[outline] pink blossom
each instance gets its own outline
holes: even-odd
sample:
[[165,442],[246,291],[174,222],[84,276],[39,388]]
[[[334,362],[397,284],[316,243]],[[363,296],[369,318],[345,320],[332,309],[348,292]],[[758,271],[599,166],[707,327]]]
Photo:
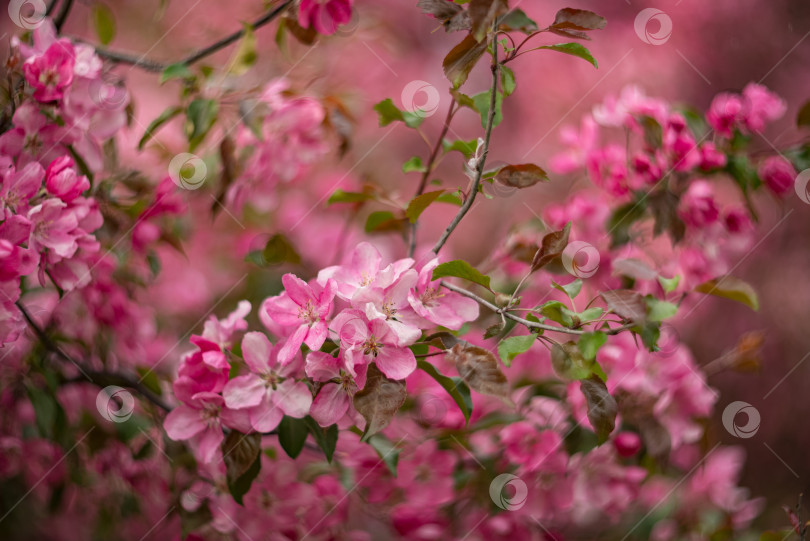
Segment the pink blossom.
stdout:
[[721,93],[715,96],[706,115],[707,122],[715,131],[724,136],[731,137],[735,129],[739,127],[741,121],[744,106],[743,101],[739,95],[728,93]]
[[38,191],[42,183],[45,172],[40,164],[35,162],[29,164],[17,171],[12,167],[6,173],[5,178],[2,179],[2,187],[0,187],[0,214],[5,207],[17,213],[21,213],[28,209],[28,202]]
[[65,154],[65,145],[73,142],[74,138],[65,128],[49,123],[47,118],[34,103],[25,102],[16,110],[12,119],[14,128],[0,135],[0,154],[17,157],[17,166],[19,167],[31,161],[37,161],[42,164],[46,164]]
[[178,441],[188,440],[193,438],[201,461],[208,464],[213,461],[224,438],[222,425],[242,431],[247,431],[246,414],[231,410],[225,406],[223,397],[218,394],[209,392],[202,392],[194,395],[188,403],[179,405],[170,412],[164,421],[164,427],[169,438]]
[[324,286],[329,279],[334,279],[336,283],[336,295],[343,300],[350,301],[354,295],[359,289],[369,286],[376,278],[381,268],[382,257],[377,249],[368,242],[361,242],[354,249],[347,264],[328,267],[321,270],[318,275],[318,283]]
[[184,356],[181,361],[177,379],[173,382],[173,390],[178,399],[188,403],[196,393],[205,392],[218,393],[223,389],[228,381],[230,366],[224,354],[217,344],[201,337],[193,336],[190,341],[196,345],[198,349]]
[[765,86],[751,82],[743,90],[742,94],[746,101],[747,106],[744,112],[744,121],[747,128],[754,133],[762,131],[768,121],[776,120],[782,117],[787,109],[786,103],[777,95],[769,91]]
[[77,238],[84,232],[78,229],[78,215],[62,201],[54,199],[49,199],[29,210],[28,217],[32,224],[29,246],[33,249],[42,251],[43,247],[52,250],[60,257],[70,257],[78,250]]
[[244,318],[250,313],[252,307],[250,301],[240,301],[236,309],[228,315],[225,319],[219,320],[213,315],[205,322],[202,337],[218,344],[220,348],[230,348],[234,333],[246,330],[248,326],[247,322]]
[[479,307],[477,302],[454,292],[441,288],[438,282],[433,280],[433,271],[439,264],[438,257],[427,262],[420,270],[416,283],[407,295],[410,305],[417,314],[434,324],[454,330],[460,329],[464,323],[476,320],[479,314]]
[[353,377],[341,368],[343,364],[341,360],[327,353],[321,352],[312,352],[307,356],[305,369],[307,375],[315,381],[323,383],[317,395],[312,403],[310,414],[321,426],[327,427],[340,421],[352,407],[351,399],[358,387]]
[[292,329],[292,333],[286,340],[278,355],[282,365],[289,364],[304,342],[311,350],[319,350],[327,336],[327,327],[326,320],[332,311],[333,301],[337,287],[334,280],[327,280],[323,287],[314,282],[310,285],[290,273],[283,275],[282,280],[285,290],[281,295],[266,299],[262,306],[262,312],[275,324]]
[[79,176],[76,172],[73,159],[68,156],[63,156],[50,163],[45,173],[45,180],[46,188],[50,194],[54,195],[66,202],[70,202],[80,195],[86,190],[90,188],[89,180],[83,175]]
[[246,334],[242,341],[242,351],[245,361],[251,372],[231,379],[222,391],[228,408],[247,411],[253,429],[260,432],[266,432],[274,429],[285,415],[297,418],[303,418],[308,414],[312,403],[312,396],[306,384],[296,381],[290,377],[296,368],[294,364],[280,362],[280,347],[272,345],[264,334],[257,332],[251,332]]
[[792,164],[785,158],[781,156],[771,156],[766,159],[759,165],[758,172],[761,179],[770,190],[777,195],[782,196],[792,191],[797,173]]
[[416,369],[416,360],[413,353],[409,348],[400,346],[398,337],[383,320],[379,319],[368,320],[363,312],[356,310],[344,310],[333,319],[332,328],[338,335],[340,341],[342,354],[348,371],[355,376],[357,372],[354,366],[363,366],[375,361],[377,366],[387,377],[397,380],[404,379]]
[[726,155],[722,152],[711,142],[706,142],[700,146],[701,159],[700,168],[706,171],[725,167],[727,160]]
[[298,17],[299,24],[305,28],[313,28],[319,33],[325,35],[330,35],[335,33],[339,25],[346,24],[351,20],[353,0],[302,0],[300,5]]
[[72,44],[67,39],[60,39],[51,44],[43,54],[28,59],[23,67],[26,80],[34,89],[34,98],[41,102],[46,102],[61,99],[65,91],[73,81],[73,73],[75,53]]
[[719,216],[719,211],[718,206],[714,197],[714,192],[712,186],[706,181],[702,180],[698,180],[691,183],[687,191],[681,199],[679,209],[679,214],[682,220],[688,225],[699,228],[704,227],[716,221]]

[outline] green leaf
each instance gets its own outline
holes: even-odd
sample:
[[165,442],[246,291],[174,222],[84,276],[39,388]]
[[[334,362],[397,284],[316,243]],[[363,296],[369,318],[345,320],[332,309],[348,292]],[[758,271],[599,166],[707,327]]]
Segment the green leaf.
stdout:
[[506,97],[510,96],[514,91],[516,87],[516,81],[514,72],[511,69],[504,65],[500,65],[500,69],[502,89],[505,98]]
[[278,265],[284,263],[300,264],[301,260],[300,256],[287,238],[281,234],[276,234],[269,239],[262,252],[262,255],[265,265]]
[[553,287],[563,292],[571,299],[575,299],[580,292],[582,287],[582,279],[576,279],[570,283],[566,285],[560,285],[553,281],[551,282]]
[[498,345],[498,353],[504,365],[509,367],[516,356],[529,350],[537,338],[535,334],[529,334],[522,336],[514,336],[503,339]]
[[[477,110],[480,112],[482,126],[485,130],[486,128],[490,102],[490,91],[486,91],[472,96],[474,102]],[[503,96],[501,92],[496,92],[496,111],[493,120],[493,127],[499,125],[502,120],[502,106]]]
[[581,322],[593,321],[601,317],[604,311],[601,307],[592,307],[576,314]]
[[416,172],[424,172],[427,170],[420,157],[414,156],[407,161],[403,164],[402,169],[403,173]]
[[150,123],[141,139],[138,141],[138,149],[142,150],[146,143],[154,137],[155,132],[170,120],[183,112],[183,108],[178,106],[172,106],[163,111],[161,114]]
[[432,280],[437,280],[444,277],[459,277],[471,281],[480,285],[491,291],[490,284],[490,277],[483,274],[465,261],[461,260],[453,260],[439,265],[433,270]]
[[218,112],[218,101],[211,99],[195,99],[189,105],[187,111],[187,116],[189,123],[187,130],[187,135],[191,153],[201,143],[214,124],[216,120]]
[[115,36],[116,32],[116,25],[114,16],[108,5],[101,3],[95,3],[91,10],[92,21],[94,29],[101,43],[105,45],[109,44]]
[[591,367],[592,363],[587,361],[575,342],[570,341],[563,344],[555,343],[552,348],[551,355],[551,361],[552,367],[557,375],[564,380],[581,380],[590,377],[593,373]]
[[537,31],[539,29],[537,23],[526,15],[524,11],[520,9],[512,9],[500,22],[501,27],[512,30],[518,30],[526,34],[530,34]]
[[306,416],[304,421],[317,444],[323,451],[329,463],[331,463],[336,447],[338,439],[338,432],[337,423],[323,429],[311,416]]
[[368,442],[381,458],[393,476],[396,477],[397,473],[398,460],[401,450],[393,445],[393,443],[385,436],[381,434],[376,434],[367,439]]
[[404,122],[409,128],[415,128],[419,126],[425,118],[424,115],[403,111],[396,107],[391,99],[388,98],[376,104],[373,108],[378,114],[379,118],[379,124],[382,128],[396,121]]
[[255,64],[257,58],[256,39],[251,24],[243,24],[244,29],[242,38],[238,47],[228,65],[226,72],[233,75],[243,75],[249,68]]
[[659,275],[658,280],[662,287],[666,293],[670,293],[675,290],[678,286],[681,279],[681,275],[677,275],[672,278],[666,278]]
[[657,299],[651,296],[645,298],[648,310],[647,318],[651,321],[656,322],[660,322],[676,315],[678,308],[678,306],[670,302]]
[[581,335],[577,344],[580,351],[586,361],[591,362],[595,360],[598,350],[604,345],[607,340],[607,335],[597,330],[596,332],[588,333]]
[[367,201],[376,199],[373,194],[362,192],[346,192],[338,188],[332,193],[327,202],[327,205],[331,205],[337,203],[354,203]]
[[477,148],[477,139],[467,141],[461,140],[456,140],[452,142],[444,139],[442,143],[444,152],[457,151],[464,155],[465,159],[470,159],[474,154]]
[[415,197],[409,204],[406,210],[405,214],[411,223],[415,223],[421,214],[428,206],[439,198],[446,190],[438,190],[436,191],[428,192]]
[[439,196],[436,200],[438,202],[450,204],[461,207],[462,203],[461,199],[457,193],[446,192]]
[[306,421],[288,416],[284,416],[281,421],[278,428],[278,438],[281,446],[288,456],[294,459],[298,457],[304,446],[309,433],[309,429]]
[[721,277],[715,278],[697,286],[694,290],[699,292],[729,299],[742,303],[757,311],[759,307],[758,297],[753,287],[744,281],[729,275]]
[[159,83],[161,84],[173,79],[192,79],[196,76],[189,68],[187,64],[181,62],[179,63],[172,64],[166,67],[161,74]]
[[467,423],[469,422],[473,406],[469,387],[459,378],[451,378],[442,374],[434,365],[422,359],[417,359],[417,367],[432,377],[438,383],[442,386],[458,406],[464,416]]
[[579,43],[572,42],[566,43],[547,46],[540,46],[535,49],[547,49],[578,57],[590,62],[594,67],[598,68],[598,64],[595,58],[591,55],[590,51]]
[[397,222],[397,219],[391,211],[374,211],[368,217],[365,226],[365,232],[370,233],[376,231],[382,231],[387,229],[391,229],[393,223]]
[[638,202],[632,201],[613,211],[606,225],[608,232],[612,238],[611,247],[615,248],[624,244],[630,241],[630,230],[636,221],[640,220],[644,216],[645,210],[645,206],[643,202]]
[[574,322],[571,313],[564,304],[558,301],[548,301],[539,307],[539,312],[545,317],[566,327],[571,327]]

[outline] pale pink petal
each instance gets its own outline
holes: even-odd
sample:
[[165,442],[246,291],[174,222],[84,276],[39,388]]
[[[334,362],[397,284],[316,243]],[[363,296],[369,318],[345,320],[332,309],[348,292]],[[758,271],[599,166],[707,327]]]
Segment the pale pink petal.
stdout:
[[218,424],[213,426],[208,427],[201,435],[198,442],[198,448],[200,459],[203,463],[211,463],[215,458],[222,442],[224,438],[221,428]]
[[410,349],[391,346],[382,347],[375,359],[375,362],[378,367],[389,379],[400,380],[404,379],[412,373],[416,367],[416,360],[413,353]]
[[233,378],[226,384],[223,390],[223,395],[228,408],[236,409],[253,407],[258,405],[266,393],[266,387],[264,381],[254,374],[248,374]]
[[290,273],[283,275],[282,280],[285,290],[289,296],[297,305],[302,306],[306,305],[308,301],[315,303],[311,288],[302,280]]
[[310,414],[320,426],[327,427],[335,423],[344,416],[349,406],[349,396],[340,385],[333,383],[329,383],[322,387],[319,393],[315,398],[312,404]]
[[284,326],[290,326],[300,323],[300,318],[298,317],[299,307],[285,292],[279,296],[266,299],[262,305],[262,315],[264,315],[277,324]]
[[269,360],[271,356],[272,345],[264,334],[260,332],[250,332],[246,333],[242,341],[242,352],[245,361],[252,371],[256,373],[263,373],[269,370]]
[[312,403],[312,396],[310,391],[305,383],[292,380],[286,380],[278,386],[276,390],[271,397],[272,402],[278,406],[286,415],[297,418],[303,418],[308,414]]
[[327,336],[328,331],[326,323],[323,321],[319,321],[310,327],[306,337],[304,341],[311,350],[316,351],[320,349],[323,345]]
[[280,364],[284,365],[292,361],[296,355],[300,353],[300,348],[310,328],[306,325],[300,325],[295,331],[284,343],[278,353],[278,360]]
[[277,427],[284,415],[280,408],[273,404],[270,399],[265,398],[259,405],[249,410],[250,414],[250,421],[253,429],[259,432],[269,432]]
[[339,360],[328,353],[317,351],[307,354],[305,370],[306,374],[315,381],[327,381],[335,377],[339,377]]
[[204,420],[202,419],[200,410],[184,405],[180,405],[169,412],[164,421],[164,427],[169,438],[176,441],[186,440],[194,436],[203,430],[206,426]]

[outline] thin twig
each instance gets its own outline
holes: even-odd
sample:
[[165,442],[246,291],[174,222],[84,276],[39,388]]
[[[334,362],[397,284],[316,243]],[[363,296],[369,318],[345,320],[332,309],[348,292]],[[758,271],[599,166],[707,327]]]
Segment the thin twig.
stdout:
[[[140,56],[98,48],[96,48],[96,53],[101,57],[119,63],[131,65],[151,72],[163,72],[169,65],[176,64],[190,65],[226,47],[242,38],[246,32],[243,28],[208,46],[195,52],[181,60],[167,64]],[[249,25],[255,30],[271,22],[292,4],[292,0],[286,0],[275,8],[258,18]]]
[[496,103],[496,99],[500,66],[498,59],[498,52],[497,43],[493,41],[493,60],[491,68],[492,72],[492,83],[490,91],[490,101],[485,132],[484,144],[481,156],[477,163],[475,179],[468,195],[459,211],[437,242],[432,251],[437,255],[449,237],[472,206],[478,191],[483,174],[491,137],[494,122]]
[[64,2],[60,8],[60,11],[54,19],[54,26],[58,34],[60,32],[67,19],[73,3],[73,0],[64,0]]
[[[135,390],[146,399],[167,412],[173,409],[168,405],[162,399],[133,377],[125,374],[99,371],[90,371],[83,369],[81,365],[55,343],[51,339],[45,332],[33,319],[21,302],[17,300],[16,305],[44,347],[62,359],[78,367],[86,377],[91,379],[87,382],[103,387],[115,384]],[[83,382],[85,380],[75,380]]]
[[[530,321],[503,310],[494,304],[467,290],[444,281],[440,281],[441,286],[474,300],[483,306],[531,329],[536,329],[559,332],[567,334],[578,335],[586,334],[586,331],[578,329],[570,329],[562,327],[558,327]],[[609,335],[614,335],[637,325],[631,322],[615,328],[603,331]]]
[[[450,103],[443,127],[432,149],[427,162],[417,190],[414,197],[417,197],[423,193],[426,187],[429,177],[433,170],[437,158],[445,137],[449,129],[453,117],[456,101],[453,95]],[[416,221],[411,225],[410,236],[410,240],[408,253],[408,257],[413,257],[416,246],[416,241],[417,223]]]

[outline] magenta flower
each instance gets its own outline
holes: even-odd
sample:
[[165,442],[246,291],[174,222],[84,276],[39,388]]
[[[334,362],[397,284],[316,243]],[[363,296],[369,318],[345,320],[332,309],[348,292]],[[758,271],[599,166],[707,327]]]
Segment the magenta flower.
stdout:
[[31,209],[27,215],[32,224],[32,230],[28,246],[40,252],[44,247],[51,250],[60,257],[72,257],[78,248],[77,238],[82,235],[83,231],[77,229],[79,223],[76,213],[63,202],[56,199],[49,199]]
[[[315,381],[323,383],[312,404],[310,414],[322,427],[327,427],[340,421],[352,408],[351,399],[359,386],[350,374],[342,369],[342,360],[327,353],[321,352],[312,352],[307,356],[305,369],[308,376]],[[366,375],[362,371],[362,376]]]
[[319,33],[325,35],[330,35],[335,33],[338,25],[347,23],[351,20],[353,0],[302,0],[300,6],[298,18],[299,24],[305,28],[313,28]]
[[242,341],[242,351],[244,359],[251,371],[249,374],[238,376],[229,381],[223,390],[226,405],[230,408],[247,411],[251,427],[258,432],[266,432],[274,429],[285,415],[297,418],[303,418],[308,414],[312,403],[312,397],[306,383],[298,382],[289,377],[297,366],[289,362],[282,365],[279,356],[281,348],[273,346],[264,334],[257,332],[251,332],[246,334]]
[[78,174],[75,169],[75,165],[73,159],[69,156],[61,156],[50,163],[45,172],[45,178],[46,188],[49,193],[58,197],[63,201],[70,202],[74,200],[86,190],[90,188],[90,183],[86,176]]
[[73,80],[73,72],[75,55],[73,47],[69,40],[61,39],[50,45],[43,54],[28,59],[23,67],[27,83],[34,89],[33,97],[40,102],[47,102],[61,99],[65,91],[71,84]]
[[202,392],[220,393],[228,381],[230,366],[224,354],[216,343],[199,336],[192,336],[190,340],[199,349],[183,357],[178,372],[178,376],[173,385],[173,389],[176,397],[183,402],[190,402],[193,396]]
[[75,139],[74,135],[62,127],[49,123],[48,118],[42,114],[37,106],[30,102],[25,102],[16,110],[12,119],[14,128],[0,135],[0,155],[4,155],[17,158],[17,168],[32,161],[38,161],[42,164],[46,164],[66,153],[65,144],[73,143]]
[[781,156],[771,156],[765,160],[760,164],[758,172],[761,179],[770,190],[777,195],[782,196],[793,191],[794,183],[797,174],[792,164],[785,158]]
[[479,307],[477,302],[454,292],[442,288],[437,282],[433,282],[432,277],[433,271],[439,263],[438,258],[434,258],[425,264],[419,272],[418,279],[414,288],[409,292],[408,299],[411,306],[418,315],[435,324],[457,331],[466,322],[473,321],[479,317]]
[[281,279],[286,290],[281,295],[267,299],[263,305],[263,311],[272,322],[283,327],[294,328],[293,332],[286,340],[278,355],[279,362],[283,365],[289,364],[304,342],[313,351],[320,349],[327,336],[326,319],[331,312],[337,284],[332,280],[327,280],[324,287],[313,284],[314,288],[292,274],[287,273]]
[[[359,290],[352,299],[352,306],[362,310],[369,320],[379,319],[383,321],[395,335],[400,346],[409,346],[418,340],[421,335],[421,328],[426,328],[430,326],[425,320],[414,312],[409,303],[409,293],[416,284],[418,276],[415,270],[409,269],[396,277],[391,284],[386,287],[369,287]],[[394,263],[381,272],[380,276],[390,271],[398,263]],[[377,280],[384,283],[391,280]]]
[[681,199],[678,211],[681,218],[687,225],[700,228],[715,222],[719,216],[719,211],[712,186],[707,181],[701,180],[696,180],[689,187],[687,191]]
[[202,392],[194,395],[188,404],[182,404],[172,410],[167,416],[164,422],[164,427],[169,438],[176,441],[189,440],[193,438],[200,460],[205,463],[212,463],[224,438],[222,427],[226,426],[244,432],[249,431],[246,413],[232,410],[224,406],[224,400],[219,394],[208,392]]
[[375,362],[377,366],[387,377],[397,380],[404,379],[416,369],[416,360],[413,353],[409,348],[400,346],[398,337],[382,319],[374,319],[369,321],[364,313],[358,310],[344,310],[333,319],[332,328],[338,335],[346,368],[353,375],[357,374],[357,367],[367,365],[371,362]]
[[37,192],[41,186],[43,177],[45,172],[40,164],[34,162],[29,164],[17,171],[15,171],[13,167],[9,169],[2,181],[2,187],[0,187],[0,212],[7,208],[17,213],[23,212],[28,209],[28,202]]

